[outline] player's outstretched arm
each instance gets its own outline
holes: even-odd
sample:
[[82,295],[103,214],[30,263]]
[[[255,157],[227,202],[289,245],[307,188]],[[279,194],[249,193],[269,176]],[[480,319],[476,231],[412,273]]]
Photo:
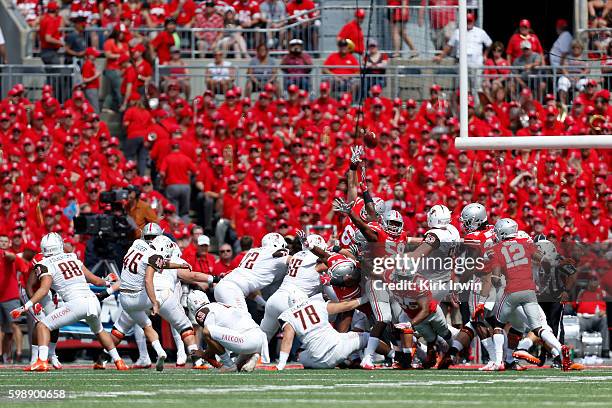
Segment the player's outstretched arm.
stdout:
[[82,269],[84,275],[87,282],[92,284],[96,286],[108,286],[106,280],[95,275],[89,271],[87,267],[83,266]]
[[352,310],[368,302],[367,296],[363,296],[357,299],[348,300],[336,303],[328,302],[327,305],[327,310],[330,315],[334,314],[338,314],[344,312]]
[[283,327],[283,337],[280,348],[279,357],[279,361],[276,368],[280,371],[284,369],[286,365],[292,346],[295,335],[295,331],[291,325],[286,322]]
[[421,296],[416,299],[417,304],[419,305],[420,309],[416,316],[412,319],[411,324],[412,322],[413,327],[419,324],[428,317],[430,313],[429,310],[429,306],[430,300],[428,296]]
[[35,292],[34,287],[38,282],[39,280],[37,274],[34,269],[33,267],[28,277],[28,279],[26,283],[26,292],[29,298],[31,298]]
[[349,169],[347,180],[347,199],[349,202],[357,199],[358,195],[358,178],[357,171],[360,165],[362,165],[362,157],[364,153],[364,149],[362,145],[351,146],[351,163]]
[[359,217],[352,213],[352,209],[354,205],[354,202],[346,202],[340,198],[336,198],[333,203],[333,207],[334,211],[343,213],[347,215],[351,220],[355,226],[357,226],[364,236],[369,242],[377,242],[377,236],[375,232]]
[[193,284],[198,285],[203,283],[208,284],[218,283],[220,280],[220,278],[215,276],[209,275],[204,273],[198,272],[189,271],[185,269],[178,269],[177,274],[178,278],[183,282],[189,284]]
[[[38,264],[33,272],[39,276],[40,284],[39,288],[34,292],[29,301],[27,301],[25,305],[11,311],[10,313],[14,320],[21,315],[26,312],[40,301],[50,291],[52,283],[52,279],[51,274],[47,272],[46,268],[43,270],[39,268],[44,267]],[[36,308],[34,312],[38,312]],[[41,309],[43,307],[37,306]]]

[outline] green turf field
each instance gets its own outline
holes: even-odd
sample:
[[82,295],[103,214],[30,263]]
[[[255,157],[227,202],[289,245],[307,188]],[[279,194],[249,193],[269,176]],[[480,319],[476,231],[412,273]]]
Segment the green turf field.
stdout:
[[[492,407],[542,406],[563,407],[612,407],[612,369],[565,373],[554,370],[531,370],[524,372],[483,373],[473,370],[428,371],[360,370],[290,370],[282,372],[258,371],[248,374],[222,374],[172,369],[159,373],[152,370],[123,372],[74,369],[45,373],[28,373],[8,369],[0,370],[0,407],[90,407],[122,408],[130,406],[174,406],[241,407],[302,407],[323,406],[327,407],[372,406],[458,406],[475,405]],[[23,400],[19,402],[8,399],[9,391],[18,389],[45,390],[65,390],[66,398],[62,400]]]

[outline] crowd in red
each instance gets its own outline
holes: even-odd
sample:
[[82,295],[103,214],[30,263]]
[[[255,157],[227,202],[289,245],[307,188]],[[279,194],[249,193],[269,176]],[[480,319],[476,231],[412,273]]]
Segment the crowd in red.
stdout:
[[[227,92],[223,103],[217,104],[211,92],[195,98],[192,104],[169,91],[156,109],[146,108],[134,97],[125,115],[127,138],[148,134],[146,145],[166,188],[175,184],[191,184],[190,173],[198,190],[217,201],[218,216],[230,220],[238,235],[252,235],[256,244],[266,232],[279,230],[284,234],[308,224],[341,224],[330,208],[333,197],[344,196],[347,186],[344,176],[349,164],[349,145],[363,143],[361,132],[355,132],[356,122],[377,134],[378,146],[367,151],[369,189],[403,214],[409,234],[418,235],[425,231],[425,211],[435,203],[444,202],[457,218],[463,205],[474,200],[486,205],[493,221],[500,216],[513,217],[527,233],[544,233],[562,240],[604,241],[608,238],[612,197],[609,185],[610,153],[591,149],[561,151],[459,152],[452,146],[459,127],[448,101],[439,99],[439,86],[432,86],[430,97],[419,106],[415,101],[383,98],[379,86],[374,86],[362,109],[354,106],[348,93],[338,100],[330,96],[328,83],[322,83],[318,97],[309,101],[308,94],[291,85],[288,100],[277,99],[274,92],[262,92],[254,102],[242,97],[238,87]],[[151,178],[137,174],[136,163],[125,160],[118,138],[112,136],[78,89],[62,107],[46,86],[40,100],[29,102],[22,85],[16,85],[1,103],[0,128],[4,160],[0,168],[2,198],[0,213],[1,232],[14,238],[15,251],[27,242],[36,242],[46,233],[54,230],[69,238],[73,233],[70,219],[77,212],[103,212],[97,196],[102,191],[134,184],[142,187],[142,199],[156,208],[166,231],[182,236],[184,225],[175,215],[176,207],[154,188]],[[609,92],[588,87],[564,122],[559,122],[553,100],[543,107],[525,91],[520,100],[496,105],[486,105],[478,116],[470,97],[470,133],[475,136],[511,135],[516,108],[529,117],[527,125],[515,134],[594,134],[610,130]]]

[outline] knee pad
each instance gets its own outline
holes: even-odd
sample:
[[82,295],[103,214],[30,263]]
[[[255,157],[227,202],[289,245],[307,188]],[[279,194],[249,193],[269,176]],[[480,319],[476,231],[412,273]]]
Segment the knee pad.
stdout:
[[113,325],[112,331],[111,329],[111,334],[115,337],[120,340],[123,340],[125,336],[125,334],[120,331],[115,327]]
[[187,337],[191,336],[195,336],[195,331],[192,329],[194,328],[189,328],[182,331],[181,332],[181,339],[183,340]]

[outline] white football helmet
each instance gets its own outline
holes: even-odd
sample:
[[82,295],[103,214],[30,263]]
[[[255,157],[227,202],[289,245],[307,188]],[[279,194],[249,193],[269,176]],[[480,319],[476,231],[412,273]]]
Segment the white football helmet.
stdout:
[[160,255],[165,259],[170,259],[174,251],[174,242],[169,238],[164,235],[160,235],[155,238],[149,245]]
[[497,221],[494,227],[495,232],[497,241],[503,241],[508,239],[517,237],[518,233],[518,224],[513,220],[509,218],[502,218]]
[[187,306],[190,312],[195,315],[198,310],[210,302],[207,296],[203,291],[199,290],[191,290],[187,296]]
[[394,210],[389,210],[391,211],[386,212],[384,216],[382,224],[384,231],[394,236],[399,236],[403,231],[404,222],[402,216],[398,211]]
[[450,224],[451,218],[451,212],[446,206],[442,205],[435,205],[431,207],[427,214],[427,223],[430,228],[443,228]]
[[144,227],[142,231],[142,237],[145,242],[150,243],[158,236],[162,235],[164,231],[163,230],[157,223],[149,223],[144,226]]
[[291,308],[295,306],[299,305],[307,301],[308,297],[306,293],[302,290],[298,288],[294,288],[290,293],[288,299],[288,303]]
[[267,233],[262,239],[262,247],[267,248],[271,248],[282,249],[287,247],[287,244],[283,236],[277,233]]
[[557,260],[558,253],[556,248],[553,242],[546,240],[541,240],[535,243],[535,244],[540,252],[542,253],[543,257],[552,263]]
[[487,215],[485,207],[479,203],[470,203],[464,207],[461,213],[460,217],[460,221],[465,231],[470,232],[476,231],[480,227],[487,222]]
[[53,232],[43,236],[40,243],[41,251],[44,257],[49,257],[55,255],[60,254],[64,252],[64,243],[62,237],[57,233]]
[[312,248],[316,247],[325,250],[327,245],[325,239],[321,236],[317,234],[311,234],[307,236],[306,240],[309,246]]
[[176,242],[172,242],[173,248],[171,256],[173,258],[181,258],[182,254],[182,252],[177,243]]
[[[385,201],[378,197],[373,197],[372,200],[373,198],[374,207],[376,215],[377,218],[381,217],[385,214],[386,208],[386,206]],[[360,217],[365,221],[371,221],[367,212],[365,204],[364,205],[360,211]]]

